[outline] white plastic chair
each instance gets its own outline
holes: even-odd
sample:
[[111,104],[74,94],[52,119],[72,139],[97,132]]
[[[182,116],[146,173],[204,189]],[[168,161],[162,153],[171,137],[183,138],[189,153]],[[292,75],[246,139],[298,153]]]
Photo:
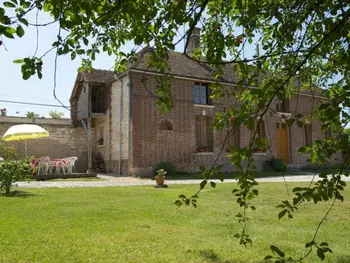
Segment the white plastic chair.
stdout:
[[48,174],[49,170],[49,159],[48,157],[44,157],[44,158],[39,159],[38,166],[38,174]]
[[79,158],[72,156],[74,157],[70,157],[66,158],[65,159],[67,163],[67,173],[70,173],[71,174],[75,172],[75,161]]

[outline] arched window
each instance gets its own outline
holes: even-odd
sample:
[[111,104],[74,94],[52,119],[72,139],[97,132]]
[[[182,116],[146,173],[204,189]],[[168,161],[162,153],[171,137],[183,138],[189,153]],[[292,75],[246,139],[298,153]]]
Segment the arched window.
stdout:
[[159,120],[158,126],[158,130],[167,131],[173,131],[174,129],[173,124],[168,120],[161,120],[160,122]]

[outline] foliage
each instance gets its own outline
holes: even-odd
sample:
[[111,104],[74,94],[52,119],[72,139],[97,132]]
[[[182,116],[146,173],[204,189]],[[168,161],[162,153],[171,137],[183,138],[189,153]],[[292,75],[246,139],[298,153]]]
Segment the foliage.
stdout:
[[167,172],[167,175],[170,176],[174,176],[175,174],[176,168],[174,164],[170,162],[162,162],[158,163],[153,169],[153,173],[154,171],[157,175],[160,169],[162,169]]
[[0,111],[2,115],[6,115],[7,113],[7,109],[6,108],[2,108],[1,110],[0,108]]
[[0,190],[5,192],[6,196],[10,194],[10,190],[14,183],[18,181],[22,181],[24,180],[30,175],[31,171],[30,165],[28,161],[18,160],[13,160],[11,161],[4,161],[0,163]]
[[268,171],[285,172],[287,171],[287,167],[286,163],[282,160],[280,159],[272,158],[272,159],[265,161],[264,170],[268,172]]
[[49,111],[49,114],[50,118],[57,119],[61,119],[64,115],[64,113],[62,112],[57,112],[56,110],[54,111]]
[[[42,77],[43,56],[54,50],[57,55],[70,55],[72,60],[80,57],[82,61],[80,71],[91,70],[93,61],[101,51],[116,57],[114,70],[120,72],[127,70],[127,65],[134,57],[137,47],[127,54],[120,50],[130,40],[137,46],[153,46],[148,55],[148,68],[164,75],[157,77],[157,105],[161,112],[172,108],[171,79],[167,74],[169,53],[184,39],[188,40],[195,26],[202,26],[200,46],[191,56],[184,47],[183,54],[189,59],[199,61],[212,69],[212,76],[217,82],[211,87],[211,99],[216,100],[224,97],[239,103],[227,107],[225,112],[218,112],[213,124],[218,131],[223,129],[228,120],[232,120],[232,130],[243,125],[250,129],[249,144],[237,150],[232,148],[226,157],[240,171],[237,177],[237,187],[233,189],[234,196],[241,210],[237,215],[237,220],[242,224],[241,231],[236,236],[241,244],[246,245],[252,241],[247,230],[248,211],[256,209],[252,202],[258,195],[257,183],[255,179],[253,155],[255,150],[263,151],[271,147],[266,139],[258,138],[258,130],[254,126],[255,121],[273,113],[272,106],[275,97],[286,99],[306,92],[313,96],[313,112],[302,112],[297,108],[293,109],[291,118],[286,121],[289,127],[303,126],[313,121],[320,121],[323,132],[331,128],[332,134],[340,134],[329,140],[317,139],[312,147],[301,147],[300,153],[308,155],[310,163],[325,163],[332,155],[349,149],[349,135],[342,132],[349,122],[350,93],[349,76],[350,10],[348,1],[271,1],[265,0],[235,1],[213,0],[165,1],[161,0],[143,1],[111,1],[107,0],[85,1],[52,0],[18,1],[5,1],[0,9],[0,35],[3,46],[12,39],[24,36],[26,26],[33,26],[25,17],[31,11],[51,14],[52,22],[58,24],[57,38],[52,40],[52,49],[40,56],[31,56],[13,61],[20,64],[23,80],[35,75]],[[282,202],[284,214],[291,215],[297,206],[313,198],[314,201],[342,200],[341,192],[345,185],[339,174],[350,175],[342,169],[349,164],[350,157],[346,157],[343,166],[332,175],[332,179],[325,178],[309,188],[296,189],[293,200]],[[203,179],[197,192],[190,196],[181,195],[176,204],[196,205],[197,198],[213,176],[222,177],[221,167],[215,161],[210,169],[200,168]],[[227,88],[220,80],[229,69],[234,70],[237,81],[234,89]],[[325,250],[317,241],[318,227],[310,244],[310,249]],[[259,44],[261,48],[256,54],[249,57],[245,51],[253,48],[253,44]],[[186,34],[177,38],[185,25]],[[322,260],[324,254],[318,253]],[[208,183],[214,188],[215,183]]]
[[38,113],[37,115],[37,113],[28,111],[26,115],[27,118],[39,118],[40,117]]
[[0,157],[2,157],[6,160],[16,160],[17,158],[16,150],[14,146],[5,146],[5,144],[1,142],[0,143]]
[[[336,172],[337,170],[342,168],[342,164],[334,164],[327,163],[323,164],[308,164],[300,168],[301,171],[318,172],[328,172],[331,174]],[[348,168],[349,167],[344,167],[344,170],[347,170]]]
[[157,170],[157,175],[155,176],[159,177],[162,177],[167,175],[167,171],[164,170],[164,169],[161,169]]

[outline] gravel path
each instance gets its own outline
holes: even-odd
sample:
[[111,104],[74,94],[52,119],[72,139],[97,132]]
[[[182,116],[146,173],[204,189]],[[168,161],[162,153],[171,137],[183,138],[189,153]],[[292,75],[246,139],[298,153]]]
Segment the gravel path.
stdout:
[[[115,177],[108,175],[98,175],[99,178],[104,179],[104,181],[90,181],[92,182],[84,181],[70,181],[66,182],[58,181],[60,182],[40,181],[20,182],[16,183],[17,187],[22,188],[66,188],[89,187],[105,187],[128,186],[136,186],[151,185],[155,185],[155,181],[148,179],[143,179],[127,177]],[[285,180],[288,182],[306,182],[312,180],[313,176],[309,175],[301,175],[297,176],[285,176]],[[181,184],[199,184],[202,180],[166,180],[166,184],[170,185]],[[284,182],[283,177],[272,177],[268,178],[262,178],[256,180],[259,182]],[[227,179],[223,183],[233,183],[237,181],[233,179]],[[350,177],[343,177],[343,181],[350,181]],[[219,180],[210,180],[217,183],[221,183]],[[317,175],[315,180],[319,179]]]

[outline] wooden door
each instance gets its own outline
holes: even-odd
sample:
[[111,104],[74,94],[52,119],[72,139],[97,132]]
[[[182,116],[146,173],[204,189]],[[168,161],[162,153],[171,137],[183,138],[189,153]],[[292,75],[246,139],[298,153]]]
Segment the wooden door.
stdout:
[[289,158],[288,135],[288,131],[286,123],[276,123],[276,127],[277,145],[277,158],[280,159],[284,160],[287,163],[289,163]]

